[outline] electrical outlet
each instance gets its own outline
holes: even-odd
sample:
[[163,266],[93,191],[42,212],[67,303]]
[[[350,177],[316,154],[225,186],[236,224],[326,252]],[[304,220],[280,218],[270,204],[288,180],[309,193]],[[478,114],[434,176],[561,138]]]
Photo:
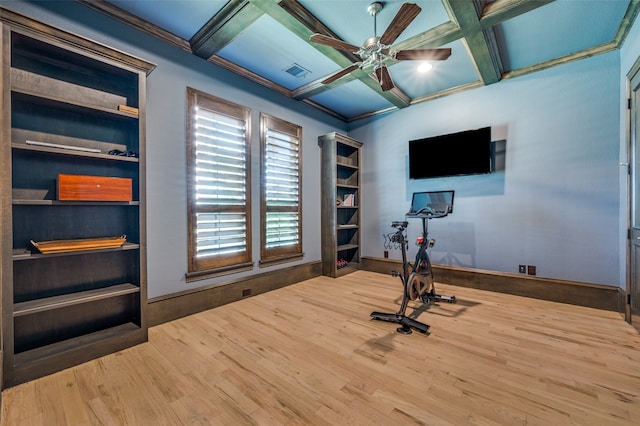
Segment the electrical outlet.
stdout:
[[520,266],[519,264],[519,273],[523,273],[522,274],[526,273],[526,266],[521,264]]
[[243,289],[242,292],[242,297],[247,297],[251,295],[251,289]]
[[389,256],[388,250],[387,252],[385,249],[384,254],[384,258],[388,258]]
[[535,276],[536,274],[536,266],[534,265],[528,265],[527,268],[527,274]]

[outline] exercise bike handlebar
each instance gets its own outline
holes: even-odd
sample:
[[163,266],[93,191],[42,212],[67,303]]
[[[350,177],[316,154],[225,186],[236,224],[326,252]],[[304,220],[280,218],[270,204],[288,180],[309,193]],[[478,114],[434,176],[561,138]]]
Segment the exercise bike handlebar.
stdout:
[[429,207],[427,205],[414,213],[412,212],[406,214],[405,216],[409,218],[428,218],[426,219],[435,218],[441,218],[447,216],[449,213],[449,208],[447,208],[445,212],[438,213]]

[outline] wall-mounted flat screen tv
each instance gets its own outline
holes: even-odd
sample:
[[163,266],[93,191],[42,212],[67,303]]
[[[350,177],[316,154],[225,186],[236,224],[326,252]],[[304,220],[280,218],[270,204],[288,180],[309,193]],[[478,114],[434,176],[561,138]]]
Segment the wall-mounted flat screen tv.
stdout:
[[414,140],[409,141],[409,178],[415,179],[491,173],[493,169],[491,134],[491,126],[478,129]]

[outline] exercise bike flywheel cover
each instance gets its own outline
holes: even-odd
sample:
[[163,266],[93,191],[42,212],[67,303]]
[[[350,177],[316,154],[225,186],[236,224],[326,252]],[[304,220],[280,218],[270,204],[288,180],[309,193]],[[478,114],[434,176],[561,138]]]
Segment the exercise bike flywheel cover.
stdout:
[[410,300],[415,300],[422,293],[421,284],[422,284],[420,280],[418,275],[413,274],[410,278],[409,289],[409,296]]

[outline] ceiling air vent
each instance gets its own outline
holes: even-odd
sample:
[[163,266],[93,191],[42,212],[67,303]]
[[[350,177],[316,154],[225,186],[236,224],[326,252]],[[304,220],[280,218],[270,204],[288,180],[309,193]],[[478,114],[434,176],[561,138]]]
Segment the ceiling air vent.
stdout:
[[293,64],[286,68],[284,71],[289,74],[297,78],[304,78],[311,72],[308,70],[296,63],[293,63]]

